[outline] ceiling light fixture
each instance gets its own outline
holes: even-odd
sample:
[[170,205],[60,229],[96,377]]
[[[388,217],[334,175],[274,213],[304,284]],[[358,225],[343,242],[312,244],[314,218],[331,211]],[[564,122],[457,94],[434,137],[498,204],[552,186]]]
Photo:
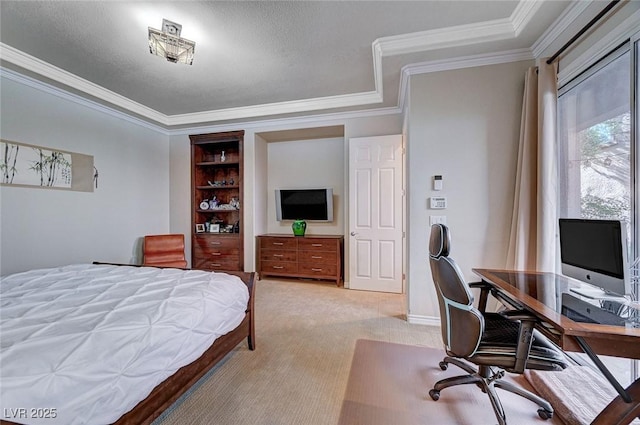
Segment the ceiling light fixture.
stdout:
[[163,18],[162,25],[162,31],[149,27],[148,28],[150,54],[157,55],[165,58],[169,61],[174,63],[178,62],[190,65],[192,66],[195,46],[195,42],[185,39],[180,37],[182,25]]

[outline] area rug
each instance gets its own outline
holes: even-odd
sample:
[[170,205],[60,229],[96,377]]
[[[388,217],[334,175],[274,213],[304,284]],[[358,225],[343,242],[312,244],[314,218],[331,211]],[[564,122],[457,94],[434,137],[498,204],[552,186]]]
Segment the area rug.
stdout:
[[[477,425],[498,423],[487,396],[475,385],[463,385],[448,388],[442,391],[439,401],[433,401],[428,394],[435,382],[446,377],[460,375],[464,371],[451,364],[446,372],[437,366],[444,356],[444,350],[431,348],[357,339],[339,421],[339,425],[413,425],[417,424],[460,425]],[[498,394],[502,402],[509,423],[522,425],[535,424],[562,424],[561,420],[555,417],[545,422],[537,416],[537,405],[523,398],[498,389]],[[504,378],[532,390],[526,379],[518,375],[508,375]]]

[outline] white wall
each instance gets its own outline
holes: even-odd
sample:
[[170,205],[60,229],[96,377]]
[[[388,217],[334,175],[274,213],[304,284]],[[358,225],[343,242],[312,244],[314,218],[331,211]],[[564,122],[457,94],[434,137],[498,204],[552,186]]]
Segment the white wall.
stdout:
[[[519,62],[418,75],[411,78],[407,126],[408,232],[408,282],[409,316],[410,321],[427,323],[438,315],[438,307],[428,262],[429,215],[445,215],[452,234],[452,255],[468,279],[476,279],[470,270],[474,267],[504,267],[511,220],[522,97],[525,71],[533,62]],[[448,208],[444,210],[431,210],[427,208],[427,199],[432,196],[447,196]],[[431,189],[433,175],[443,175],[445,189],[436,192]]]
[[268,183],[267,188],[268,233],[292,234],[291,221],[277,221],[275,210],[275,189],[308,188],[333,188],[334,218],[333,222],[322,222],[308,221],[306,235],[321,234],[334,234],[343,235],[345,223],[344,214],[344,189],[346,185],[344,172],[345,164],[343,137],[331,139],[318,139],[268,143],[267,148]]
[[73,263],[97,261],[132,263],[139,261],[140,238],[145,234],[166,233],[169,229],[169,161],[168,136],[158,131],[135,124],[61,97],[56,89],[44,90],[25,84],[25,80],[10,78],[3,74],[1,81],[2,86],[0,128],[0,135],[3,139],[91,155],[99,172],[99,187],[92,193],[33,188],[0,186],[0,273],[4,275],[33,268],[63,265]]

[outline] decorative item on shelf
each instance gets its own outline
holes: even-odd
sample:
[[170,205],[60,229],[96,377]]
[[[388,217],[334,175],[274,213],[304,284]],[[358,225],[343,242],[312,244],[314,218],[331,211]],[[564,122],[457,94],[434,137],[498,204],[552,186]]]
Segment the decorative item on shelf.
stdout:
[[204,230],[205,232],[209,232],[210,226],[210,222],[208,221],[204,223]]
[[295,220],[292,224],[292,226],[293,232],[295,236],[304,236],[305,234],[306,229],[307,225],[306,221],[302,220],[298,219],[300,220]]
[[209,201],[209,209],[213,209],[211,210],[218,208],[219,204],[219,202],[216,196],[214,195]]
[[229,203],[230,206],[234,209],[240,210],[240,203],[237,197],[232,197],[230,202]]
[[201,233],[205,232],[205,224],[196,224],[196,233]]
[[209,208],[209,201],[206,199],[204,199],[200,204],[200,209],[204,210],[208,210]]
[[211,223],[209,227],[209,232],[212,233],[219,233],[220,231],[220,226],[219,224],[215,224]]
[[240,228],[239,221],[235,221],[237,222],[233,225],[233,233],[240,233]]
[[210,181],[209,179],[207,182],[209,186],[215,186],[215,183]]
[[221,153],[220,162],[225,162],[226,160],[225,152],[224,149]]
[[230,185],[234,185],[234,181],[235,182],[233,178],[232,177],[229,181],[229,182]]

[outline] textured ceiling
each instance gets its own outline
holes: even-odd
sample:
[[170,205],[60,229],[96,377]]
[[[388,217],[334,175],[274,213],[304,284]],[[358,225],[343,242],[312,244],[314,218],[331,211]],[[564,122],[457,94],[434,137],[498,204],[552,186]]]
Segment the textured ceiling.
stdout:
[[[184,122],[224,120],[319,110],[329,111],[397,107],[402,67],[411,64],[477,54],[528,49],[569,3],[561,1],[537,2],[528,22],[515,32],[503,31],[497,36],[474,39],[470,26],[507,22],[512,23],[519,1],[297,1],[125,2],[103,1],[2,1],[0,5],[0,36],[3,66],[30,71],[34,75],[41,74],[98,100],[162,123],[163,119],[185,116]],[[182,36],[197,42],[193,66],[171,63],[148,53],[147,27],[160,28],[163,17],[183,25]],[[403,41],[413,33],[423,34],[420,45],[405,53],[393,42]],[[466,27],[468,34],[452,45],[438,41],[437,37],[456,37],[447,30]],[[382,60],[377,66],[372,46],[381,41]],[[77,77],[105,90],[106,94],[74,82]],[[66,71],[60,77],[53,77],[48,68]],[[21,60],[7,59],[8,49]],[[266,110],[256,111],[265,105],[279,106]],[[222,115],[210,115],[210,111],[227,111]],[[376,84],[376,66],[382,76]],[[118,101],[117,95],[136,105]]]

